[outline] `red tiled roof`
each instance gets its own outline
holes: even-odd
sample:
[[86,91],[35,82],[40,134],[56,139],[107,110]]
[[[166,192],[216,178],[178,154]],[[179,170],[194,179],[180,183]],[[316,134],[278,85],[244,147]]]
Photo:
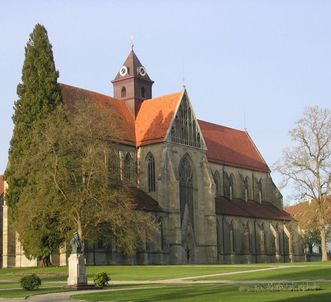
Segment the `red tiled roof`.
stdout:
[[294,220],[292,216],[283,210],[278,208],[269,202],[263,202],[260,204],[254,201],[250,201],[246,202],[240,199],[236,199],[230,200],[224,197],[216,197],[215,200],[216,214],[221,215],[237,216],[253,218],[269,219],[274,220],[289,221]]
[[[115,118],[116,128],[120,136],[119,140],[123,143],[135,146],[139,146],[162,142],[165,138],[171,122],[178,106],[183,92],[179,92],[143,101],[135,121],[127,105],[123,101],[94,92],[63,84],[60,85],[65,104],[76,99],[87,99],[95,102],[101,106],[111,108]],[[246,131],[242,131],[199,120],[198,122],[207,146],[207,157],[210,162],[249,169],[257,171],[270,172],[269,168]]]
[[129,189],[129,193],[133,198],[133,199],[136,204],[136,209],[141,210],[154,212],[158,212],[162,211],[157,201],[155,200],[146,193],[138,188],[133,187]]
[[131,145],[135,145],[135,130],[134,119],[125,102],[119,100],[102,94],[71,86],[64,84],[60,84],[61,91],[64,103],[69,104],[74,101],[79,100],[89,100],[94,102],[100,106],[103,107],[112,109],[112,122],[116,122],[116,130],[120,136],[119,140],[123,143]]
[[1,174],[0,179],[0,196],[3,195],[4,191],[4,178]]
[[141,106],[139,110],[138,114],[136,118],[136,128],[135,132],[136,136],[136,142],[137,146],[142,145],[152,144],[153,143],[162,142],[164,139],[170,126],[170,123],[174,115],[182,96],[182,92],[175,93],[143,101]]
[[207,157],[210,162],[245,168],[258,171],[269,172],[270,170],[266,163],[257,149],[247,132],[238,130],[199,120],[200,127],[207,146]]
[[[318,205],[316,201],[308,202],[310,201],[303,201],[291,206],[284,207],[284,210],[294,217],[296,219],[299,221],[303,221],[311,219],[318,213]],[[326,200],[326,212],[328,217],[331,217],[331,196],[328,196]]]

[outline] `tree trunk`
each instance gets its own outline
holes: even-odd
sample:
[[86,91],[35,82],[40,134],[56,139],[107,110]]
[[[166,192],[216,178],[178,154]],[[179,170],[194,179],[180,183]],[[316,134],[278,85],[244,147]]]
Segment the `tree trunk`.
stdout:
[[321,241],[322,260],[323,261],[328,261],[327,249],[326,244],[326,236],[325,227],[323,226],[320,231]]
[[46,256],[46,257],[42,259],[43,263],[43,267],[49,267],[51,264],[50,255]]
[[77,219],[77,230],[79,237],[81,241],[81,252],[84,253],[83,234],[82,226],[81,221],[80,219]]

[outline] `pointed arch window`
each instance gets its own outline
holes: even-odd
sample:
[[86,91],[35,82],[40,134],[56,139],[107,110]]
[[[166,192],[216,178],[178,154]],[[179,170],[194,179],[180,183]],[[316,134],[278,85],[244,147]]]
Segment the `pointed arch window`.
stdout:
[[234,183],[234,178],[233,174],[229,175],[225,172],[224,173],[224,196],[227,198],[231,200],[233,199]]
[[193,223],[193,173],[191,165],[189,160],[187,156],[185,156],[181,161],[179,167],[179,178],[180,200],[180,213],[181,223],[183,223],[183,219],[184,217],[185,211],[187,211],[188,217],[191,221],[192,225]]
[[262,202],[262,188],[263,184],[262,183],[262,179],[260,179],[258,183],[258,200],[261,204]]
[[247,175],[243,180],[243,185],[244,189],[243,192],[243,199],[247,202],[249,198],[249,178]]
[[195,118],[191,109],[188,100],[184,95],[182,102],[179,107],[174,123],[174,131],[171,132],[171,141],[174,142],[191,146],[197,147],[201,147],[201,141],[199,132],[197,124],[195,122]]
[[126,88],[124,85],[121,89],[121,98],[122,98],[126,97]]
[[146,157],[147,167],[148,185],[148,192],[155,192],[156,185],[155,176],[155,161],[153,155],[150,153],[148,153]]
[[124,160],[124,169],[123,173],[124,179],[127,183],[132,183],[134,178],[134,171],[133,160],[131,154],[128,152],[125,157]]
[[221,194],[221,189],[220,176],[218,171],[216,171],[213,176],[214,176],[214,180],[216,188],[215,187],[216,191],[215,189],[216,196],[220,196]]
[[119,154],[117,150],[113,149],[111,149],[109,153],[108,160],[108,172],[109,182],[111,185],[118,184],[120,181],[120,163]]
[[165,244],[164,227],[164,222],[162,217],[159,217],[158,221],[159,225],[160,237],[160,244],[161,246],[160,247],[162,252],[165,248]]

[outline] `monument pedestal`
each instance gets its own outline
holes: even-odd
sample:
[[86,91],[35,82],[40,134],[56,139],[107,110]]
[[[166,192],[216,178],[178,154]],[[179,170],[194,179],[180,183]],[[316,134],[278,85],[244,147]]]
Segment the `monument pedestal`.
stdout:
[[87,279],[85,267],[85,259],[83,254],[71,254],[69,258],[68,257],[68,262],[69,274],[67,282],[68,283],[68,287],[78,288],[83,287],[87,287]]

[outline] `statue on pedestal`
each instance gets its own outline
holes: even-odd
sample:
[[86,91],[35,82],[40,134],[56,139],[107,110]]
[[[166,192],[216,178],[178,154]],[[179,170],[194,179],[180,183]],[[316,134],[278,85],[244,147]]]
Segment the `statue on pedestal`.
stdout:
[[79,235],[76,231],[70,241],[71,247],[71,253],[68,262],[69,273],[68,280],[68,286],[72,288],[76,288],[78,289],[87,287],[87,279],[85,267],[85,260],[84,256],[82,252],[82,243],[80,239]]
[[78,232],[75,232],[73,235],[73,237],[70,242],[71,246],[71,254],[81,254],[82,252],[82,246],[80,238]]

